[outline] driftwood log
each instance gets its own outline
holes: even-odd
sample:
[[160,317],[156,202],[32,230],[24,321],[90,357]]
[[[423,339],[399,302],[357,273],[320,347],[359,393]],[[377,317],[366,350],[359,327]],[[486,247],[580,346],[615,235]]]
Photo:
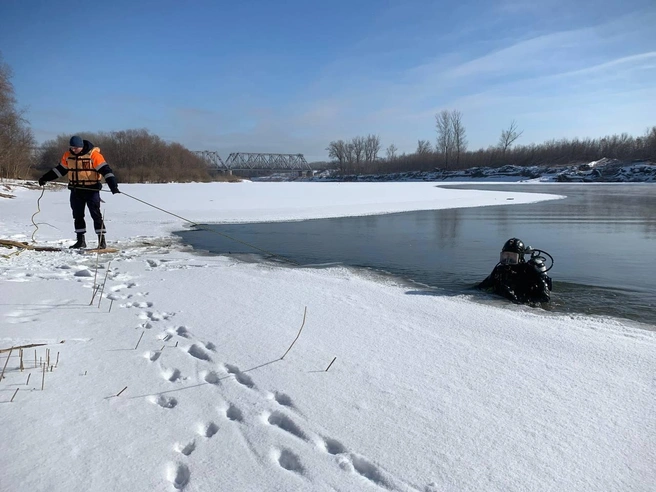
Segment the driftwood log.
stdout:
[[40,251],[62,251],[62,247],[56,248],[57,247],[38,246],[34,246],[27,243],[9,240],[0,239],[0,245],[9,247],[13,247],[31,250]]

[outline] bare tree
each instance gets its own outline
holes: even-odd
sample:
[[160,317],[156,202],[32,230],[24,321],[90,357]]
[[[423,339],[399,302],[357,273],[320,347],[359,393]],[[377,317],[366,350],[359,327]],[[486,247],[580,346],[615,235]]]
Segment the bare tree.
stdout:
[[346,172],[347,165],[350,161],[350,153],[349,144],[348,144],[342,140],[336,141],[331,141],[326,149],[330,158],[336,160],[338,164],[339,168],[341,172]]
[[32,152],[35,142],[32,132],[23,116],[25,112],[15,109],[16,102],[14,88],[10,80],[12,75],[10,67],[3,62],[0,54],[0,178],[27,178],[33,157]]
[[392,143],[387,147],[386,152],[387,160],[390,161],[394,160],[396,157],[396,153],[398,150],[396,146]]
[[444,110],[435,115],[436,120],[437,142],[436,147],[438,152],[442,154],[444,158],[445,169],[449,169],[449,157],[453,148],[453,129],[451,123],[451,117],[448,110]]
[[466,130],[462,121],[462,115],[460,111],[454,110],[450,114],[450,120],[453,142],[453,151],[455,152],[456,162],[456,168],[459,168],[461,154],[465,152],[467,148]]
[[366,139],[365,137],[357,136],[352,139],[350,143],[351,157],[351,162],[352,166],[356,172],[360,170],[361,165],[364,161],[365,153]]
[[365,161],[370,164],[374,163],[378,157],[378,153],[381,147],[380,141],[380,137],[376,135],[368,135],[365,142]]
[[431,143],[427,140],[418,140],[417,151],[416,149],[416,154],[423,155],[424,155],[432,153],[432,147]]
[[518,131],[516,120],[512,120],[510,127],[506,130],[502,130],[498,145],[502,152],[502,155],[505,156],[506,152],[512,145],[523,133],[523,131]]

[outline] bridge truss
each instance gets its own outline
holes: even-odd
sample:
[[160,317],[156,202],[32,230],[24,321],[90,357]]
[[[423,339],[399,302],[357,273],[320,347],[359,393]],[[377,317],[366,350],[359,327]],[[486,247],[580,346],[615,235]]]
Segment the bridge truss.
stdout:
[[210,165],[218,170],[226,170],[228,169],[217,151],[194,151],[194,153],[204,159]]
[[218,170],[223,171],[312,171],[311,167],[307,162],[302,154],[253,153],[247,153],[243,152],[231,153],[224,162],[217,151],[195,151],[195,153],[201,157]]

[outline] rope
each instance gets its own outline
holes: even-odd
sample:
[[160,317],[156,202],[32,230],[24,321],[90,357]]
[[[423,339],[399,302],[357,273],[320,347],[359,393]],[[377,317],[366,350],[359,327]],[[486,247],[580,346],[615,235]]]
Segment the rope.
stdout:
[[[244,241],[240,240],[229,235],[210,228],[204,227],[197,223],[174,213],[131,195],[122,191],[118,194],[124,195],[134,200],[156,209],[177,218],[190,224],[198,229],[216,234],[256,250],[270,256],[275,257],[285,262],[298,266],[300,266],[300,264],[292,260],[279,255]],[[100,190],[93,188],[76,187],[75,189],[81,190],[98,191],[109,192],[109,190]]]
[[299,263],[248,243],[221,232],[205,227],[204,227],[197,223],[159,207],[133,196],[121,191],[120,194],[121,194],[159,210],[182,220],[190,224],[199,229],[219,235],[236,242],[259,251],[266,254],[280,259],[286,262],[299,266]]
[[35,235],[38,229],[38,226],[36,222],[35,224],[34,217],[41,211],[40,208],[40,201],[43,196],[45,191],[45,187],[42,187],[42,191],[41,194],[37,200],[37,211],[32,215],[31,220],[35,228],[31,238],[33,243],[36,242],[35,237]]

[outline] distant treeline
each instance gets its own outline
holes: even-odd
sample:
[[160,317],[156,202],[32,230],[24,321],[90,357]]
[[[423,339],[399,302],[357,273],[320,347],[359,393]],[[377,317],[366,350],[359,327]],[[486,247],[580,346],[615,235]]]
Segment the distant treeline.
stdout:
[[[506,165],[526,166],[555,166],[591,162],[605,157],[628,161],[637,160],[656,162],[656,125],[646,131],[643,136],[635,137],[625,133],[596,139],[568,139],[552,140],[539,144],[503,146],[503,133],[499,145],[473,151],[467,150],[461,151],[457,160],[446,156],[443,152],[435,150],[428,141],[420,140],[415,153],[396,155],[394,144],[389,146],[385,157],[376,156],[370,159],[360,158],[357,153],[350,154],[348,150],[358,146],[344,141],[332,142],[328,148],[329,152],[336,148],[347,149],[340,153],[332,152],[333,165],[347,174],[363,174],[420,171],[430,171],[436,169],[460,170],[475,167],[489,167],[494,168]],[[354,137],[355,143],[372,137]]]
[[[98,147],[120,182],[125,183],[142,183],[185,182],[196,181],[205,182],[223,178],[213,176],[210,172],[210,168],[205,160],[178,143],[169,143],[143,129],[101,133],[79,133],[82,138],[91,142]],[[60,135],[56,139],[45,142],[38,153],[35,167],[32,178],[57,165],[63,154],[68,148],[70,135]]]

